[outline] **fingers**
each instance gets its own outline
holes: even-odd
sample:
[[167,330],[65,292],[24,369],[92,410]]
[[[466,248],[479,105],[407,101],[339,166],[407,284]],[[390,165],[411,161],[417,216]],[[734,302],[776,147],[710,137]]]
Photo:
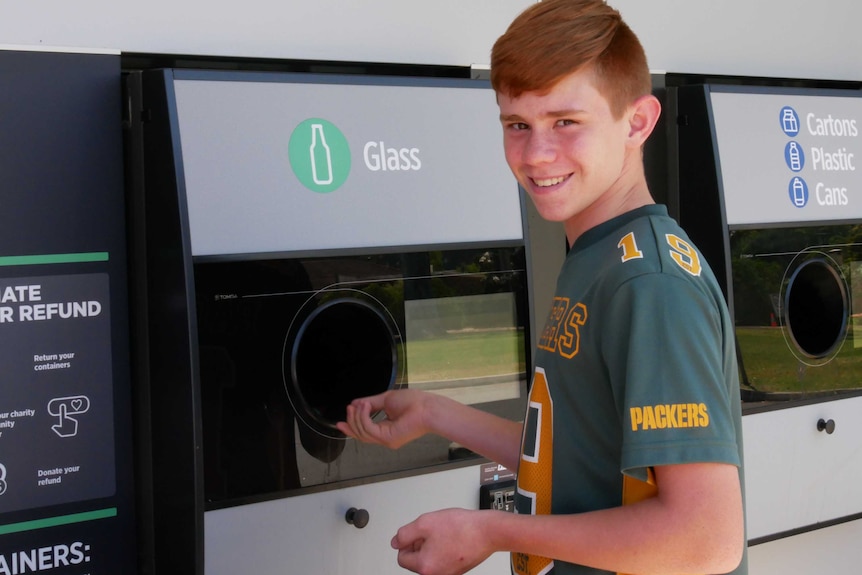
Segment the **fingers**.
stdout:
[[[423,422],[423,404],[426,394],[412,390],[391,390],[378,395],[356,399],[347,407],[345,421],[336,426],[348,436],[364,442],[377,444],[396,449],[428,432],[428,428]],[[371,416],[383,411],[383,417],[378,417],[376,422]]]
[[425,541],[418,533],[412,523],[401,527],[391,541],[392,548],[398,551],[398,564],[403,568],[418,573],[420,565],[422,547]]
[[346,436],[350,438],[356,438],[355,434],[349,425],[344,421],[336,422],[336,428],[342,433]]
[[337,423],[336,426],[340,431],[349,437],[357,439],[361,441],[373,443],[380,443],[380,437],[378,425],[372,419],[371,415],[375,411],[374,404],[375,397],[354,400],[346,409],[346,421]]
[[424,539],[407,540],[400,538],[398,534],[391,540],[391,545],[393,549],[407,553],[412,552],[420,552]]
[[399,566],[415,573],[421,573],[421,551],[422,541],[417,541],[409,546],[398,550],[398,557],[397,559]]

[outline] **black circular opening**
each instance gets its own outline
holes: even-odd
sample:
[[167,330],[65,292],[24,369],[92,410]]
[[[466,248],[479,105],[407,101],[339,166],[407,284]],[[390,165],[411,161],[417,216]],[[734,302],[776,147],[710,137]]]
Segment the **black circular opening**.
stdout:
[[794,272],[788,284],[785,299],[785,308],[786,322],[790,336],[800,351],[806,356],[812,358],[823,358],[828,356],[839,348],[845,337],[849,311],[846,287],[840,276],[831,264],[822,258],[807,260]]
[[360,299],[340,298],[328,301],[315,308],[302,323],[294,340],[290,356],[292,392],[300,405],[294,405],[301,419],[317,431],[326,435],[340,434],[335,427],[336,422],[343,421],[346,415],[346,406],[355,398],[381,393],[392,387],[397,377],[397,354],[395,337],[385,314]]

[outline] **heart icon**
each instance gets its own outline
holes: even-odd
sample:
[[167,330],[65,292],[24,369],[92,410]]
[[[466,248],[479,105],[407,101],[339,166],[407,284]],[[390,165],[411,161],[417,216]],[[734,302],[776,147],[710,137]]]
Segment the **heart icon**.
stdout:
[[84,402],[80,399],[73,399],[71,402],[71,407],[72,405],[73,410],[78,411],[80,410]]

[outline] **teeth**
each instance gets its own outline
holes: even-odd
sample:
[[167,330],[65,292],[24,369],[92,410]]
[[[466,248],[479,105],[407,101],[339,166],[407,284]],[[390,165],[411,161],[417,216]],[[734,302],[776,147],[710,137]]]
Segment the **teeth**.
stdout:
[[565,177],[554,177],[556,178],[538,179],[534,179],[535,184],[540,187],[546,187],[555,185],[560,183],[565,180]]

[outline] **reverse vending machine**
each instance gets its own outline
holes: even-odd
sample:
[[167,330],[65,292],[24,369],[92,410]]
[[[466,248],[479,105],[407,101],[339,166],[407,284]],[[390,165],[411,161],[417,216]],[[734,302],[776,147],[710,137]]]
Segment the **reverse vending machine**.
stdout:
[[[857,231],[862,220],[862,165],[857,158],[862,150],[862,99],[857,91],[748,87],[713,85],[680,89],[680,181],[686,192],[680,195],[679,216],[699,238],[725,282],[724,287],[732,302],[748,400],[797,396],[834,395],[837,390],[858,388],[862,382],[862,370],[846,369],[862,342],[854,339],[854,309],[859,308],[859,239]],[[776,334],[774,355],[755,352],[766,333]],[[710,123],[694,124],[708,117]]]
[[[441,393],[512,419],[523,417],[530,359],[529,306],[522,196],[504,161],[493,90],[482,80],[175,70],[133,74],[128,81],[138,123],[133,129],[133,207],[139,281],[144,282],[146,315],[138,318],[146,345],[137,350],[149,367],[156,557],[170,555],[189,572],[236,573],[253,557],[256,573],[372,571],[384,574],[398,568],[387,544],[396,528],[426,510],[453,506],[478,507],[482,489],[490,504],[505,505],[505,487],[513,474],[439,437],[427,437],[395,451],[347,440],[335,427],[353,398],[405,387]],[[488,569],[505,568],[505,558],[494,558]]]
[[791,537],[802,547],[807,533],[862,518],[862,502],[856,482],[862,471],[858,439],[862,433],[858,414],[862,392],[862,339],[859,316],[862,306],[862,95],[857,87],[760,79],[688,84],[669,77],[669,111],[673,120],[670,156],[678,189],[676,213],[721,279],[734,318],[742,388],[749,537],[754,558],[771,543]]

